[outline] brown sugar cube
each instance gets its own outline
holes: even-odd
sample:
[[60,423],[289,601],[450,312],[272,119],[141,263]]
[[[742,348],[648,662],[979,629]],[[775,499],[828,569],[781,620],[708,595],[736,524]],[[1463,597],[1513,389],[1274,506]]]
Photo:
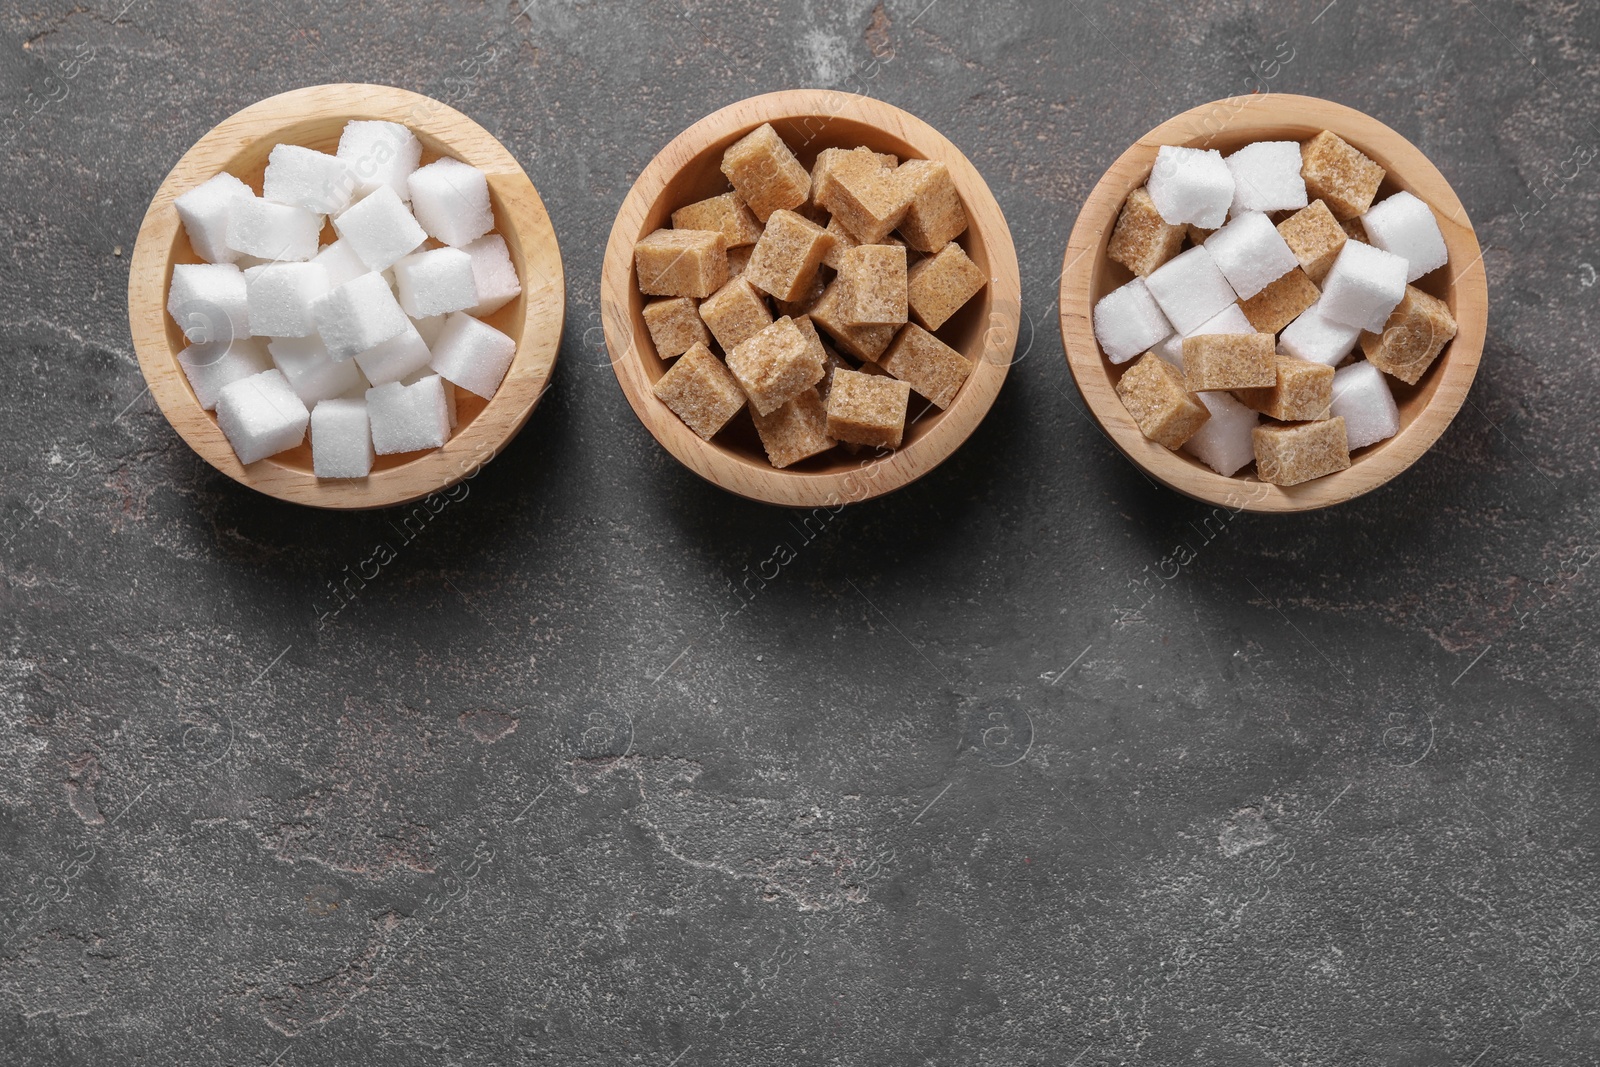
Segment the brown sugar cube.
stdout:
[[729,249],[728,253],[729,275],[730,279],[742,275],[748,264],[753,252],[753,245]]
[[852,152],[860,152],[874,157],[879,165],[891,170],[897,166],[898,160],[895,155],[886,153],[875,153],[864,147],[850,149],[836,148],[825,148],[818,154],[811,173],[811,181],[810,204],[814,207],[823,209],[822,194],[830,179],[833,166],[840,159]]
[[823,258],[834,239],[824,228],[792,211],[779,209],[772,214],[761,237],[757,242],[745,275],[750,282],[780,300],[795,301],[810,288]]
[[1408,284],[1401,301],[1389,318],[1381,335],[1363,331],[1360,337],[1361,348],[1370,363],[1407,384],[1415,384],[1457,332],[1457,324],[1445,302]]
[[905,248],[887,245],[863,244],[845,253],[842,258],[837,282],[841,286],[840,315],[845,324],[851,326],[897,326],[908,321],[908,272]]
[[907,211],[909,190],[896,176],[897,172],[884,167],[873,153],[851,153],[836,159],[819,203],[834,216],[851,235],[864,244],[881,244],[902,221]]
[[1235,390],[1234,396],[1247,407],[1282,421],[1314,421],[1328,417],[1332,398],[1334,367],[1293,357],[1277,356],[1275,360],[1276,383],[1271,387]]
[[769,123],[759,127],[728,148],[724,154],[720,169],[757,219],[764,223],[774,211],[781,209],[793,210],[806,203],[810,192],[811,177]]
[[720,232],[712,231],[660,229],[640,240],[635,247],[635,258],[640,290],[644,295],[703,298],[712,294],[728,280],[728,265],[725,239]]
[[941,409],[948,408],[971,370],[971,363],[959,352],[916,324],[906,324],[877,365],[909,386]]
[[659,358],[671,359],[681,355],[697,343],[709,344],[712,338],[700,316],[693,298],[682,297],[653,301],[644,305],[642,314]]
[[731,352],[735,346],[772,324],[774,320],[763,296],[743,276],[731,280],[714,294],[700,304],[697,314],[725,352]]
[[781,469],[834,447],[837,442],[827,434],[827,411],[825,403],[816,388],[807,388],[769,414],[753,414],[753,422],[772,466]]
[[1289,424],[1261,424],[1251,432],[1258,475],[1262,481],[1282,486],[1290,486],[1348,468],[1350,464],[1345,418],[1336,416],[1322,421]]
[[1386,172],[1379,165],[1331,131],[1325,130],[1301,145],[1302,173],[1310,199],[1322,199],[1337,218],[1346,219],[1362,214],[1369,209]]
[[1312,282],[1320,285],[1348,239],[1346,232],[1323,201],[1316,200],[1278,225],[1276,229],[1295,255],[1305,273]]
[[753,245],[761,235],[762,226],[738,194],[730,192],[691,204],[672,213],[672,226],[676,229],[709,230],[722,233],[730,250],[737,247]]
[[728,352],[727,363],[751,403],[752,410],[758,414],[768,414],[792,398],[802,390],[817,383],[823,377],[823,356],[791,318],[784,317],[744,341]]
[[844,322],[841,313],[841,283],[836,279],[824,292],[822,298],[810,309],[809,316],[813,322],[832,337],[845,353],[859,360],[876,360],[887,348],[895,336],[896,327],[891,325],[875,326],[851,326]]
[[709,442],[745,404],[746,396],[732,373],[704,344],[695,344],[655,383],[654,394],[698,435]]
[[1276,385],[1275,340],[1272,334],[1255,333],[1226,335],[1203,335],[1185,338],[1182,347],[1187,386],[1190,391],[1227,390]]
[[1145,187],[1141,187],[1130,193],[1120,213],[1108,246],[1108,256],[1141,277],[1147,276],[1179,252],[1188,233],[1189,226],[1168,224],[1160,215]]
[[955,184],[944,162],[913,158],[902,164],[892,172],[908,204],[898,229],[910,247],[923,252],[936,252],[967,229],[968,220]]
[[986,280],[984,273],[966,254],[959,244],[951,242],[936,254],[911,266],[908,272],[908,304],[910,312],[929,330],[937,330],[985,286]]
[[1277,334],[1319,298],[1320,290],[1306,275],[1302,269],[1296,268],[1272,283],[1253,297],[1239,302],[1241,309],[1251,324],[1258,332]]
[[1116,391],[1143,434],[1148,438],[1171,449],[1178,449],[1210,418],[1210,412],[1201,401],[1187,389],[1182,371],[1152,352],[1147,352],[1122,375],[1116,386]]
[[790,301],[775,300],[779,315],[788,315],[797,319],[808,314],[821,298],[828,284],[819,269],[808,288],[796,300]]
[[827,404],[827,433],[835,439],[861,445],[898,449],[902,439],[910,391],[909,385],[892,377],[840,369],[835,371]]

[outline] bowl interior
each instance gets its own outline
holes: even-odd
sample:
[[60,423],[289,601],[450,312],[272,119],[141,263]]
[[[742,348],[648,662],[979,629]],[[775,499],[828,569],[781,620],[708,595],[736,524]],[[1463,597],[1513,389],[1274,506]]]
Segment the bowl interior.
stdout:
[[[809,171],[822,149],[866,147],[904,159],[938,157],[935,153],[874,125],[842,115],[822,113],[770,119],[773,127]],[[688,204],[726,192],[731,188],[719,166],[728,147],[762,123],[759,119],[732,130],[685,162],[668,178],[660,194],[648,208],[635,241],[660,228],[670,226],[671,212]],[[983,357],[985,336],[994,306],[995,253],[983,233],[972,204],[964,199],[970,226],[956,241],[991,281],[935,334],[976,364]],[[859,471],[863,458],[838,447],[779,471],[771,466],[746,408],[709,445],[735,460],[772,475]],[[636,273],[630,264],[629,306],[633,348],[652,387],[670,365],[658,357],[641,314],[646,298],[639,292]],[[941,410],[912,393],[901,454],[932,433],[960,407],[971,391],[970,378],[947,410]]]
[[[248,184],[259,196],[269,152],[278,144],[292,144],[330,153],[335,152],[346,121],[371,118],[388,119],[388,115],[354,113],[336,118],[317,117],[290,121],[261,131],[258,138],[229,156],[221,168]],[[522,336],[528,294],[536,287],[525,274],[528,259],[521,246],[521,236],[511,223],[503,189],[498,187],[495,173],[488,174],[490,195],[495,217],[495,232],[504,238],[524,292],[484,320],[513,338]],[[457,423],[451,439],[464,435],[490,402],[460,388],[456,391]],[[295,448],[259,462],[314,478],[309,439]],[[475,163],[432,132],[415,125],[409,125],[423,146],[421,163],[425,165],[447,155],[469,163]],[[204,262],[195,252],[182,225],[178,225],[167,258],[163,294],[170,283],[174,265]],[[170,315],[163,316],[167,348],[178,378],[188,382],[176,358],[188,344],[182,331]],[[373,474],[405,466],[437,450],[375,456]],[[327,244],[336,238],[331,221],[325,222],[321,243]],[[439,247],[439,242],[430,239],[423,247]]]

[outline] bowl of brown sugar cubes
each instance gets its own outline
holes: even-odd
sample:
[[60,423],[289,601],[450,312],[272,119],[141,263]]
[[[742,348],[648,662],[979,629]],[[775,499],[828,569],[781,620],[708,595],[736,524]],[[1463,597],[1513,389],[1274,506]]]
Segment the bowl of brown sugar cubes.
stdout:
[[544,206],[526,174],[498,141],[466,116],[429,97],[385,86],[341,84],[301,89],[260,101],[214,127],[175,165],[148,209],[135,248],[129,282],[130,324],[142,371],[166,419],[200,456],[237,481],[280,499],[327,508],[370,508],[409,502],[446,489],[473,475],[515,435],[538,402],[553,369],[562,330],[564,287],[559,248]]
[[1149,475],[1186,495],[1238,511],[1287,512],[1316,509],[1354,498],[1383,484],[1411,465],[1437,440],[1463,403],[1480,361],[1486,328],[1487,286],[1480,248],[1465,211],[1447,181],[1418,149],[1380,121],[1339,104],[1303,96],[1262,94],[1203,105],[1160,125],[1121,156],[1093,190],[1071,235],[1061,285],[1061,320],[1070,369],[1093,414],[1120,450]]
[[874,497],[909,483],[940,464],[971,434],[990,407],[1009,369],[1021,304],[1017,260],[1005,219],[982,178],[957,148],[927,124],[888,104],[846,93],[797,89],[751,98],[709,115],[676,138],[646,167],[619,211],[607,248],[601,285],[604,332],[616,376],[639,419],[668,451],[701,477],[746,498],[795,507],[833,507]]

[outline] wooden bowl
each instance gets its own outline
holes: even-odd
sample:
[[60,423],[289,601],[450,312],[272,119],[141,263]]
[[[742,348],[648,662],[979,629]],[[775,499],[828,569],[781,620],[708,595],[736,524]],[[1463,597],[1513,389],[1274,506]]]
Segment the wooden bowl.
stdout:
[[[1236,510],[1263,512],[1307,511],[1347,501],[1380,486],[1413,464],[1441,435],[1464,401],[1481,359],[1487,319],[1487,284],[1480,249],[1466,212],[1445,178],[1415,146],[1380,121],[1337,103],[1298,95],[1264,94],[1213,102],[1180,114],[1145,135],[1113,164],[1089,195],[1071,235],[1064,262],[1060,292],[1060,317],[1068,364],[1092,414],[1121,451],[1153,478],[1190,497]],[[1103,357],[1092,328],[1092,307],[1103,296],[1132,279],[1132,273],[1106,256],[1107,243],[1127,195],[1147,181],[1160,145],[1218,148],[1225,154],[1256,140],[1305,140],[1324,129],[1331,130],[1384,167],[1387,173],[1377,198],[1405,189],[1427,202],[1436,215],[1450,254],[1449,264],[1413,284],[1448,303],[1459,332],[1415,386],[1387,377],[1399,409],[1401,430],[1391,439],[1354,451],[1350,468],[1292,487],[1278,487],[1249,476],[1222,477],[1185,452],[1174,452],[1145,438],[1114,391],[1125,365],[1116,367]]]
[[[564,322],[564,275],[557,239],[538,193],[510,153],[486,130],[459,112],[424,95],[381,85],[331,84],[293,90],[253,104],[215,126],[182,157],[159,188],[142,223],[133,254],[128,294],[131,333],[142,371],[163,414],[191,448],[215,468],[247,486],[283,500],[325,508],[353,509],[383,507],[412,501],[460,482],[495,456],[521,428],[540,398],[553,371]],[[319,480],[313,475],[310,444],[243,466],[210,414],[200,406],[176,357],[188,343],[165,309],[173,266],[199,262],[173,206],[174,198],[225,170],[259,190],[269,151],[282,142],[333,152],[345,123],[353,119],[394,121],[408,126],[423,144],[423,164],[447,154],[486,172],[498,233],[504,238],[524,290],[520,296],[485,320],[517,340],[517,351],[506,376],[490,401],[458,389],[458,426],[440,450],[377,457],[371,475],[362,479]],[[324,231],[324,241],[333,239],[331,224]]]
[[[641,422],[672,455],[701,477],[729,491],[754,500],[795,507],[837,506],[878,496],[915,481],[942,462],[973,432],[992,404],[1009,370],[1020,314],[1020,280],[1008,224],[985,182],[961,151],[929,125],[892,105],[849,93],[819,90],[788,90],[745,99],[701,119],[669,143],[643,171],[622,204],[611,233],[603,265],[601,300],[604,332],[616,378]],[[902,448],[883,456],[852,455],[840,447],[780,471],[769,464],[746,409],[712,443],[704,441],[653,395],[652,389],[668,366],[656,353],[641,313],[644,302],[635,279],[634,247],[639,239],[670,223],[671,211],[729,188],[719,168],[724,151],[738,139],[768,121],[808,169],[823,148],[864,146],[901,157],[934,159],[947,164],[969,218],[969,228],[957,241],[988,278],[988,285],[939,330],[939,337],[973,361],[973,370],[948,409],[942,412],[913,395]]]

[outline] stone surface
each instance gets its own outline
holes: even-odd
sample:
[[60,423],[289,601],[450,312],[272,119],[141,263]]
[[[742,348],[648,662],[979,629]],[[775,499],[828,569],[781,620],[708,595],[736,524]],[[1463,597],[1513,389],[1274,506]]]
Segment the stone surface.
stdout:
[[[7,1064],[429,1065],[550,1063],[696,1067],[761,1063],[1184,1065],[1586,1063],[1595,1053],[1597,732],[1600,444],[1579,412],[1600,406],[1600,370],[1585,339],[1600,327],[1600,175],[1567,159],[1589,145],[1600,27],[1586,5],[1018,3],[627,4],[262,5],[75,5],[53,0],[0,10],[7,262],[0,373],[10,427],[0,450],[0,1049]],[[284,505],[241,488],[190,453],[143,392],[123,305],[130,249],[149,198],[178,157],[216,120],[268,94],[337,78],[402,84],[447,99],[503,140],[539,186],[561,239],[570,298],[555,386],[508,450],[452,496],[382,512],[328,513]],[[1298,517],[1230,516],[1149,484],[1085,417],[1061,355],[1056,282],[1074,216],[1096,179],[1134,140],[1181,108],[1258,89],[1331,97],[1370,112],[1420,145],[1456,185],[1485,247],[1493,308],[1482,370],[1456,423],[1411,471],[1353,504]],[[989,417],[961,450],[909,489],[832,515],[768,509],[716,490],[660,450],[624,401],[599,338],[599,263],[618,205],[641,168],[669,139],[716,106],[796,84],[864,91],[906,108],[946,133],[992,184],[1017,240],[1026,300],[1018,360]]]

